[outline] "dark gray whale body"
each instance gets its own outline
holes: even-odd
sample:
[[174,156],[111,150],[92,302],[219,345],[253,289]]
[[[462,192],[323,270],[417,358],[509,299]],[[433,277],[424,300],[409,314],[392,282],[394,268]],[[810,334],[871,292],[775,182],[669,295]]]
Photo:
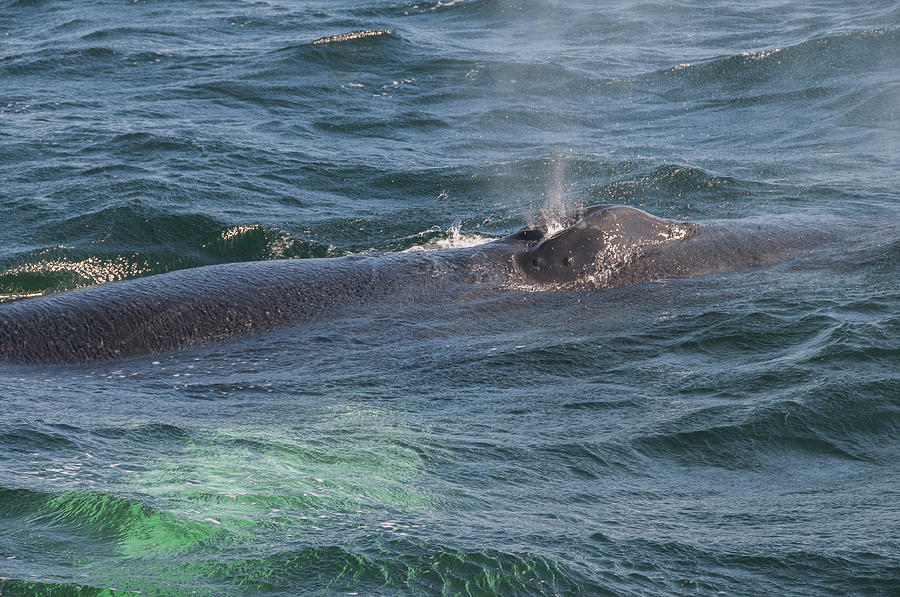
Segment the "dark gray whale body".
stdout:
[[772,262],[811,242],[807,236],[760,224],[741,222],[700,224],[671,222],[631,207],[598,205],[567,215],[560,231],[551,235],[545,226],[526,227],[506,238],[472,248],[321,259],[285,260],[215,265],[108,284],[0,305],[0,360],[29,363],[79,363],[170,350],[311,320],[333,309],[402,291],[422,298],[450,283],[482,284],[499,288],[578,290],[618,286],[652,280],[699,275],[713,271]]

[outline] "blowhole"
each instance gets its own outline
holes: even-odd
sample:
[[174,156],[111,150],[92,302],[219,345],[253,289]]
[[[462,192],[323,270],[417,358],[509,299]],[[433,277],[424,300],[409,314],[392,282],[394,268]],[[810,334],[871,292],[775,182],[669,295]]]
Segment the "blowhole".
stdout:
[[532,241],[536,241],[541,240],[544,236],[544,231],[540,229],[536,228],[523,228],[514,235],[515,240]]

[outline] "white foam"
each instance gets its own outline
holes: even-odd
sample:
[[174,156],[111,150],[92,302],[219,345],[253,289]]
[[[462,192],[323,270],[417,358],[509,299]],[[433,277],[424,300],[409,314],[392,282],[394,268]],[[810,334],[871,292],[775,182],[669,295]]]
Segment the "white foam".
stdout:
[[[477,246],[493,241],[494,238],[489,237],[478,234],[461,233],[461,223],[458,222],[445,231],[450,234],[449,236],[437,238],[433,238],[404,250],[403,253],[423,251],[430,251],[448,249],[465,248]],[[434,232],[434,229],[417,234],[416,236],[424,237]]]

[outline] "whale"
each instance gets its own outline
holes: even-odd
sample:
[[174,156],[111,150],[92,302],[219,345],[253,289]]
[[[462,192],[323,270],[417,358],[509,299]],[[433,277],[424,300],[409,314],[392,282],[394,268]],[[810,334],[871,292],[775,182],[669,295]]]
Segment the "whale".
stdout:
[[631,206],[603,204],[572,211],[553,225],[543,223],[527,226],[505,237],[472,247],[427,251],[355,255],[327,258],[274,260],[213,265],[98,285],[0,304],[0,361],[35,364],[75,364],[171,351],[312,321],[342,308],[393,295],[421,302],[455,284],[477,285],[504,291],[587,291],[770,264],[815,243],[821,234],[760,220],[742,221],[681,222],[658,217]]

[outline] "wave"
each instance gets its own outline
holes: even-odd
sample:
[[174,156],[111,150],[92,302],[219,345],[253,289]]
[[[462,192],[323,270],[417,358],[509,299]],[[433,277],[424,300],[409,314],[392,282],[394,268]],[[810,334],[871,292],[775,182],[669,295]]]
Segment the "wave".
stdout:
[[[95,213],[71,217],[52,224],[51,229],[56,238],[65,239],[72,244],[24,252],[12,256],[0,270],[0,300],[10,300],[155,274],[191,267],[221,263],[278,259],[326,257],[340,254],[333,246],[302,238],[280,228],[256,224],[228,226],[206,215],[187,213],[167,213],[133,204],[124,206],[101,209]],[[121,248],[140,246],[142,251],[121,251]]]
[[0,75],[13,76],[43,74],[89,76],[103,74],[111,74],[116,66],[122,61],[122,56],[114,49],[102,46],[93,46],[72,50],[61,50],[55,47],[30,52],[26,54],[16,54],[8,55],[0,59]]
[[430,15],[436,18],[447,27],[458,23],[466,27],[476,22],[483,27],[498,27],[507,28],[521,24],[527,24],[533,27],[536,21],[545,28],[550,28],[555,23],[564,23],[568,19],[583,17],[579,10],[550,0],[427,0],[422,2],[406,3],[399,5],[395,11],[405,16]]
[[6,450],[18,453],[33,453],[39,450],[70,451],[79,449],[79,444],[72,436],[77,430],[68,426],[60,425],[38,425],[34,423],[26,425],[20,425],[10,424],[0,432],[0,445]]
[[[71,582],[26,580],[15,578],[0,580],[0,587],[13,594],[68,595],[109,595],[109,588],[158,595],[289,595],[299,586],[315,593],[393,595],[501,595],[642,595],[646,593],[676,595],[693,592],[753,594],[761,590],[797,597],[808,593],[893,595],[900,585],[893,577],[898,570],[888,557],[874,553],[855,556],[798,550],[774,556],[759,545],[749,556],[715,546],[699,547],[674,541],[616,540],[595,532],[589,553],[572,554],[571,559],[584,567],[599,568],[597,581],[590,581],[567,564],[534,554],[484,550],[455,550],[436,545],[421,546],[419,555],[408,553],[408,546],[388,541],[370,552],[338,545],[316,545],[255,558],[231,556],[230,561],[212,554],[205,562],[187,559],[165,562],[129,561],[130,578],[120,571],[99,575],[90,570]],[[789,572],[808,579],[803,593],[784,583]],[[608,552],[626,559],[616,565]],[[152,581],[153,572],[166,580]]]
[[[402,594],[413,595],[458,594],[574,595],[583,590],[599,595],[614,594],[574,573],[564,564],[529,554],[510,554],[493,550],[471,551],[442,549],[438,546],[420,549],[418,554],[401,553],[392,557],[385,549],[408,548],[388,541],[382,550],[368,553],[355,548],[333,545],[310,546],[257,558],[216,555],[209,555],[204,559],[186,558],[163,561],[141,558],[128,561],[131,574],[120,571],[88,568],[71,581],[40,581],[12,578],[0,579],[0,588],[13,594],[70,595],[109,595],[107,586],[114,586],[116,591],[130,591],[153,595],[239,595],[247,593],[285,595],[284,587],[302,587],[315,592],[350,594]],[[154,575],[168,580],[153,581]]]
[[834,35],[806,41],[780,48],[746,52],[695,63],[686,63],[645,75],[650,81],[667,85],[660,95],[673,102],[685,101],[699,96],[698,89],[711,88],[708,101],[715,102],[718,98],[738,92],[750,93],[755,102],[786,99],[812,99],[833,93],[828,82],[843,76],[853,76],[863,73],[870,79],[875,72],[894,73],[893,49],[900,43],[900,29],[886,28]]

